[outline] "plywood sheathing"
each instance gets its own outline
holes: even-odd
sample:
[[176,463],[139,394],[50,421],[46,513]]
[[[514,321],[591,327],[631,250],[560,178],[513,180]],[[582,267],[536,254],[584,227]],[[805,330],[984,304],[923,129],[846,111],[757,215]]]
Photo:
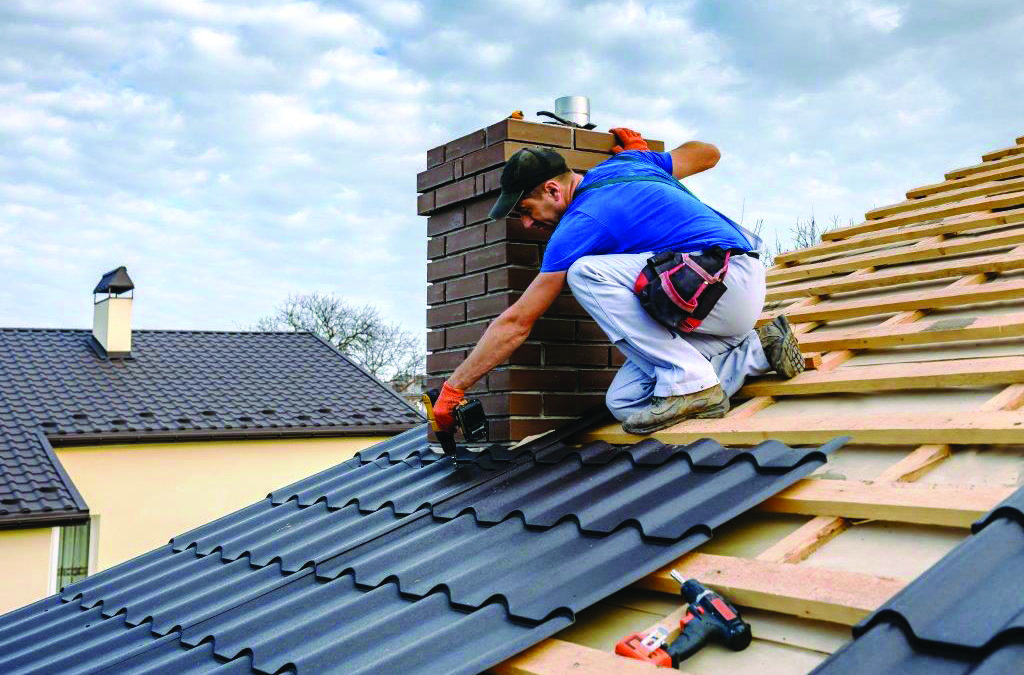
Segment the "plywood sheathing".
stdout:
[[[825,233],[819,245],[778,256],[768,275],[768,307],[762,322],[780,313],[789,316],[808,359],[817,356],[818,369],[784,382],[773,376],[748,381],[742,401],[722,420],[690,420],[653,435],[666,443],[685,443],[709,436],[730,445],[754,444],[772,437],[793,444],[820,443],[839,434],[852,435],[851,453],[872,447],[893,449],[891,464],[868,481],[823,475],[810,477],[765,503],[760,513],[797,513],[810,517],[755,553],[740,555],[690,554],[636,585],[677,595],[679,589],[666,573],[673,566],[685,575],[696,576],[746,606],[848,625],[870,612],[910,579],[888,577],[857,552],[858,522],[885,523],[908,532],[903,545],[929,551],[923,566],[956,543],[956,534],[1010,493],[1024,474],[1024,360],[1016,345],[1024,331],[1024,157],[1023,136],[1015,146],[987,154],[981,164],[949,172],[943,181],[907,192],[908,201],[870,211],[863,223]],[[970,472],[948,472],[940,482],[928,481],[929,472],[952,462],[961,453],[984,453],[989,447],[1000,468],[994,481],[973,477]],[[579,439],[636,442],[617,425],[608,425]],[[875,538],[888,529],[864,524],[863,531]],[[898,567],[919,574],[916,562]]]

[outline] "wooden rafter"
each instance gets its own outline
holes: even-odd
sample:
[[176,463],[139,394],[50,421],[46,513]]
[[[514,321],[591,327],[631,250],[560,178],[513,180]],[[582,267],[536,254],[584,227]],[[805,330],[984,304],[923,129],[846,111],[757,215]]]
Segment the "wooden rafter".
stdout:
[[953,180],[975,174],[995,169],[1007,167],[1021,162],[1021,158],[1016,156],[1010,156],[997,160],[985,162],[951,171],[945,174],[946,180]]
[[977,173],[957,179],[944,181],[924,186],[908,191],[906,195],[909,200],[948,190],[981,183],[1024,175],[1024,163],[1021,163]]
[[939,204],[980,196],[1006,193],[1018,190],[1024,189],[1024,178],[1020,177],[984,182],[940,192],[924,197],[914,198],[892,205],[871,210],[865,215],[866,219],[875,219]]
[[1024,336],[1024,312],[1006,315],[942,319],[923,321],[903,326],[803,334],[797,337],[804,351],[825,351],[837,349],[874,349],[901,346],[922,345],[995,339]]

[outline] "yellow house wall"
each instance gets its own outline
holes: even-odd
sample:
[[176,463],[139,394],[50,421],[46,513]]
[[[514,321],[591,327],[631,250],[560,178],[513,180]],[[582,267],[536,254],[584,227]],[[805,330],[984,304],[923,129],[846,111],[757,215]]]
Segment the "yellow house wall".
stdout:
[[0,615],[39,599],[47,595],[50,567],[51,527],[15,530],[0,530],[0,570],[4,571],[0,578]]
[[[205,442],[56,448],[57,455],[89,507],[92,516],[95,551],[94,571],[100,571],[165,544],[174,536],[258,501],[272,491],[349,459],[359,450],[386,439],[379,437],[352,438]],[[47,558],[44,554],[37,564],[45,570]]]

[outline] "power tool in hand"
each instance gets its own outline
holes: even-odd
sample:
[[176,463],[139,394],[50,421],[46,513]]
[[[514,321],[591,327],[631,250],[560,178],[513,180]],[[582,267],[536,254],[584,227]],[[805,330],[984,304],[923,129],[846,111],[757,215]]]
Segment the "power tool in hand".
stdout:
[[670,636],[669,630],[661,626],[646,634],[638,633],[629,636],[616,645],[616,654],[641,660],[658,666],[678,668],[679,664],[694,654],[709,642],[716,642],[735,651],[741,651],[750,644],[752,635],[750,625],[742,620],[737,609],[720,595],[708,589],[695,580],[684,580],[674,569],[670,575],[681,584],[681,593],[686,599],[689,605],[687,613],[680,621],[680,631],[678,637],[665,646]]
[[[462,432],[466,442],[473,442],[486,439],[487,424],[482,403],[477,399],[463,399],[454,409],[452,414],[457,426]],[[454,432],[441,430],[435,418],[433,408],[440,395],[440,391],[434,388],[425,392],[422,398],[426,413],[432,429],[445,454],[457,458],[457,449]]]

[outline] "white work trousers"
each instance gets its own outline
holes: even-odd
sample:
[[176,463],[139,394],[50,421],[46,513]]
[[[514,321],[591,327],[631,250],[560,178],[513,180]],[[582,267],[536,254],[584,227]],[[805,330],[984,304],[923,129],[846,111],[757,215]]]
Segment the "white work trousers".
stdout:
[[739,390],[747,376],[763,374],[771,369],[757,335],[753,330],[765,299],[765,270],[759,260],[746,255],[731,257],[724,281],[728,289],[696,331],[682,337],[674,335],[646,313],[632,289],[636,278],[652,253],[585,256],[569,267],[567,278],[573,294],[627,359],[615,377],[606,395],[607,407],[619,421],[650,405],[652,396],[663,397],[692,393],[720,384],[729,397]]

